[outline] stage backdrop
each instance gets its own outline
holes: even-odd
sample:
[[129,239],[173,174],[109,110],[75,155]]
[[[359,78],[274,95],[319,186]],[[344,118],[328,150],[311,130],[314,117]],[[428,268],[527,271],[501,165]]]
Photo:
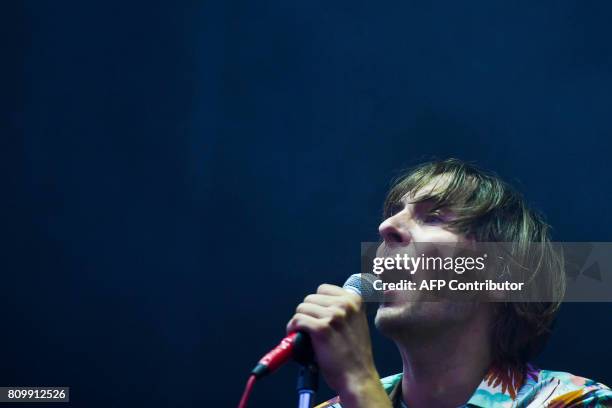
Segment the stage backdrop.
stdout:
[[[197,1],[65,1],[23,1],[3,4],[2,114],[5,118],[0,161],[4,178],[2,208],[4,230],[0,385],[71,386],[72,407],[146,406],[161,407],[235,406],[248,373],[260,355],[279,340],[296,305],[321,282],[339,283],[359,269],[359,242],[376,240],[382,202],[391,179],[407,166],[432,157],[460,157],[495,171],[518,186],[553,226],[558,241],[611,241],[610,135],[612,131],[612,36],[610,3],[571,1],[538,2],[442,1],[381,4],[375,2]],[[612,384],[610,337],[611,304],[565,305],[549,347],[538,362],[545,368],[570,371]],[[256,386],[251,406],[292,406],[296,367],[289,366]],[[401,368],[393,345],[373,332],[379,371],[385,376]],[[323,387],[320,398],[332,395]]]

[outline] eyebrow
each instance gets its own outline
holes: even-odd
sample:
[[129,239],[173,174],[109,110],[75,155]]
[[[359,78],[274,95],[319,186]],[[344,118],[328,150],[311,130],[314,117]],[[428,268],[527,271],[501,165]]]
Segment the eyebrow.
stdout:
[[432,206],[426,210],[429,211],[438,211],[440,210],[446,212],[450,210],[448,204],[440,202],[434,197],[424,195],[422,199],[416,198],[418,199],[409,201],[406,199],[401,199],[400,202],[404,209],[407,204],[414,204],[415,212],[422,212],[424,207],[430,205]]
[[401,198],[400,198],[399,202],[405,206],[408,204],[426,204],[435,203],[435,198],[426,194],[422,194],[421,196],[418,196],[414,198],[408,199],[407,195]]
[[410,202],[407,198],[403,198],[390,207],[391,212],[398,212],[406,208],[407,204],[413,204],[415,212],[423,212],[423,207],[429,204],[434,204],[434,208],[437,209],[441,208],[443,206],[435,206],[435,198],[426,198],[422,200],[416,201],[410,200]]

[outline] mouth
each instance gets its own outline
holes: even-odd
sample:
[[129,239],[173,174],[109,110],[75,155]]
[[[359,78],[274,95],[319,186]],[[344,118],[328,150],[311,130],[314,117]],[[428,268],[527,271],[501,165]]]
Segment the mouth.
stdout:
[[406,293],[411,291],[408,286],[413,280],[413,276],[402,271],[393,273],[386,272],[380,277],[385,289],[382,292],[382,299],[381,305],[385,306],[396,303],[406,298]]

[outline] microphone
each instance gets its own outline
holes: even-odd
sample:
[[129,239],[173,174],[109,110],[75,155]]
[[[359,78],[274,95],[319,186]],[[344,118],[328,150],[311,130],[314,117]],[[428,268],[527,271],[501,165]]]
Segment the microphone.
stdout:
[[[292,358],[301,363],[305,363],[312,360],[314,356],[309,336],[303,332],[293,332],[282,339],[280,343],[263,357],[259,361],[251,373],[258,379],[273,372]],[[344,283],[343,288],[360,296],[365,300],[370,300],[374,298],[375,292],[372,284],[377,277],[371,274],[353,274]]]

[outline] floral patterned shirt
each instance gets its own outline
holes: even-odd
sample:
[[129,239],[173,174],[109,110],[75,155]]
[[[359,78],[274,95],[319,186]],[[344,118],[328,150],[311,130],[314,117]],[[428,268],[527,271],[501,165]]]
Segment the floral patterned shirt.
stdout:
[[[516,371],[491,368],[470,399],[463,407],[496,408],[561,408],[565,407],[578,408],[597,408],[612,407],[612,391],[606,386],[595,381],[563,372],[541,370],[529,364],[521,375]],[[382,385],[396,407],[406,407],[400,397],[402,373],[381,379]],[[336,397],[320,405],[315,408],[341,408],[340,399]]]

